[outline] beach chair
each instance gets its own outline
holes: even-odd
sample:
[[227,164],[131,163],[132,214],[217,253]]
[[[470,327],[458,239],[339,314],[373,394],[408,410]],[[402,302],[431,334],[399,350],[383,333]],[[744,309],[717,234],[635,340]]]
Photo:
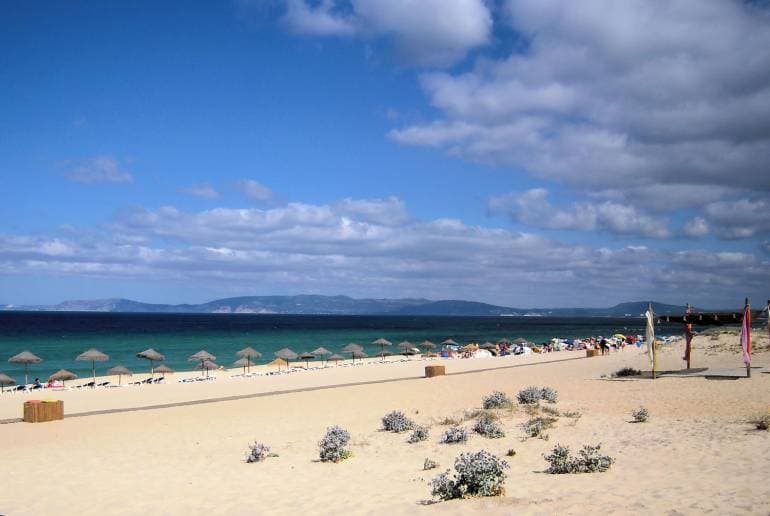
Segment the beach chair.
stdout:
[[105,387],[109,385],[110,383],[110,381],[104,381],[106,382],[102,382],[98,384],[97,383],[97,387]]

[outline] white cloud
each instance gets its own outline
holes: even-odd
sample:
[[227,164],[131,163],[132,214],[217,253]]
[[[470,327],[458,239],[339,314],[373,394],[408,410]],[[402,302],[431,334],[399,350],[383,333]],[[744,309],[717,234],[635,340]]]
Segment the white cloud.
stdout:
[[117,160],[109,156],[98,156],[83,161],[72,167],[65,175],[71,181],[82,183],[133,183],[133,177],[130,173],[122,169]]
[[251,200],[260,203],[264,203],[272,200],[274,196],[272,190],[255,180],[251,179],[247,179],[239,182],[238,187],[245,196]]
[[700,217],[695,217],[687,222],[684,226],[683,231],[684,235],[691,238],[697,238],[705,236],[709,233],[710,229],[708,224],[704,218]]
[[655,238],[669,237],[668,220],[640,213],[634,206],[607,201],[596,203],[573,203],[565,207],[556,207],[549,202],[547,189],[538,188],[522,192],[514,192],[490,198],[488,202],[489,211],[493,214],[506,214],[515,221],[538,228],[568,230],[600,230],[619,235],[637,235]]
[[219,192],[215,188],[210,185],[205,183],[201,183],[187,187],[182,189],[182,192],[188,195],[200,198],[212,200],[220,197]]
[[525,169],[532,176],[566,184],[578,190],[619,190],[631,195],[635,189],[672,184],[725,188],[770,189],[770,55],[758,49],[770,48],[770,17],[766,8],[747,2],[704,2],[700,0],[631,0],[620,3],[609,0],[511,0],[506,3],[509,24],[529,41],[527,46],[501,59],[479,59],[472,71],[424,74],[421,85],[440,116],[434,121],[393,130],[389,135],[399,143],[442,148],[450,154],[481,162]]
[[357,36],[365,38],[391,38],[403,60],[419,65],[441,66],[451,64],[464,57],[469,50],[485,45],[489,41],[493,22],[489,8],[483,0],[353,0],[349,1],[323,0],[315,3],[304,0],[286,0],[283,21],[294,32],[315,36]]
[[716,232],[724,238],[732,239],[749,238],[770,232],[770,201],[763,199],[742,199],[735,201],[723,201],[707,204],[703,212],[714,227]]

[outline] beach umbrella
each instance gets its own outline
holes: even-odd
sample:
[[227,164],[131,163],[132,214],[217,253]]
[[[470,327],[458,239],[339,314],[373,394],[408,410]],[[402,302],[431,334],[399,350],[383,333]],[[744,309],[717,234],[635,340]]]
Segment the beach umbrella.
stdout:
[[250,362],[248,358],[241,358],[233,363],[234,366],[239,367],[243,367],[243,371],[244,375],[246,373],[246,369],[250,364]]
[[418,345],[422,348],[431,349],[435,348],[436,345],[432,342],[428,340],[426,340],[422,342]]
[[8,359],[8,362],[13,363],[25,364],[25,386],[28,382],[29,364],[36,364],[44,361],[39,357],[28,351],[24,351]]
[[309,360],[315,358],[315,354],[308,352],[302,352],[302,353],[298,355],[298,358],[306,361],[306,369],[310,368],[309,367]]
[[[194,354],[189,357],[188,361],[200,361],[202,366],[207,361],[213,362],[216,358],[215,356],[204,350],[202,350]],[[199,369],[205,369],[205,367],[199,367]],[[208,377],[208,369],[206,369],[207,375]]]
[[339,365],[338,364],[338,361],[346,359],[344,357],[338,354],[334,354],[330,356],[329,355],[328,360],[333,361],[335,362],[335,366]]
[[56,381],[60,380],[64,383],[68,380],[72,380],[78,377],[77,375],[69,371],[64,369],[60,369],[60,370],[51,375],[48,379],[50,381]]
[[295,360],[298,358],[298,354],[289,348],[284,348],[274,353],[275,356],[279,358],[284,360],[288,369],[290,360]]
[[325,357],[333,354],[332,353],[331,351],[323,347],[320,347],[310,352],[317,356]]
[[359,344],[355,343],[350,343],[344,347],[341,351],[344,353],[351,353],[352,359],[353,357],[353,363],[355,359],[355,353],[359,352],[363,352],[363,349]]
[[498,339],[497,343],[499,344],[510,345],[512,341],[507,338],[503,337],[503,338]]
[[448,339],[447,339],[440,344],[445,345],[459,346],[459,343],[450,338]]
[[0,392],[4,391],[4,387],[7,385],[12,385],[16,383],[14,379],[13,379],[7,375],[2,373],[0,373]]
[[383,338],[379,338],[371,343],[374,345],[380,346],[381,350],[381,354],[380,352],[381,357],[384,357],[384,350],[386,346],[392,346],[391,342]]
[[165,374],[173,374],[174,372],[171,368],[164,364],[160,364],[156,369],[155,367],[155,372],[157,372],[161,373],[163,378],[165,378]]
[[484,349],[494,349],[496,348],[496,344],[490,343],[492,342],[486,341],[488,342],[483,343],[480,347]]
[[612,336],[614,337],[623,340],[627,339],[626,338],[625,334],[617,333]]
[[520,337],[513,341],[513,344],[520,345],[524,345],[529,343],[530,342],[525,339]]
[[92,361],[92,374],[93,388],[96,385],[95,366],[96,361],[104,362],[109,360],[109,356],[99,351],[94,348],[92,348],[77,356],[76,359],[78,361]]
[[278,366],[280,372],[280,366],[285,365],[288,369],[288,361],[284,359],[280,358],[277,358],[271,362],[266,365],[269,366]]
[[399,343],[397,347],[401,350],[401,354],[405,356],[414,355],[415,353],[412,348],[415,346],[410,342],[408,341],[403,341]]
[[151,348],[136,354],[136,357],[148,360],[151,364],[151,377],[154,376],[154,362],[158,361],[159,362],[165,360],[165,356],[161,354],[155,350]]
[[248,371],[250,371],[251,360],[261,358],[262,354],[250,347],[246,347],[235,354],[238,356],[246,359],[247,364],[246,366]]
[[118,365],[108,370],[107,373],[111,375],[119,375],[119,385],[121,385],[122,377],[123,375],[130,376],[134,373],[122,365]]
[[204,370],[206,371],[206,375],[208,378],[209,374],[209,370],[220,368],[217,364],[210,360],[203,360],[200,365],[197,366],[198,369]]
[[357,358],[360,359],[367,358],[368,356],[365,352],[361,351],[356,351],[352,352],[353,359]]

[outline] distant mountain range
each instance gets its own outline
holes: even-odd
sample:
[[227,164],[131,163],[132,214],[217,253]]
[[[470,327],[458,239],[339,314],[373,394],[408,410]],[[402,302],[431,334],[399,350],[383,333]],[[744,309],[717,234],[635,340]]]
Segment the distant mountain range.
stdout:
[[[200,304],[183,304],[177,305],[144,303],[126,299],[80,300],[67,301],[54,305],[0,305],[0,310],[25,311],[121,312],[140,313],[206,313],[251,314],[352,315],[388,315],[459,316],[604,317],[640,317],[646,309],[648,302],[626,302],[607,308],[540,308],[528,309],[508,307],[470,301],[454,300],[433,301],[425,299],[356,299],[345,296],[299,295],[295,296],[254,296],[227,298]],[[673,315],[684,313],[684,306],[679,306],[653,302],[654,313]]]

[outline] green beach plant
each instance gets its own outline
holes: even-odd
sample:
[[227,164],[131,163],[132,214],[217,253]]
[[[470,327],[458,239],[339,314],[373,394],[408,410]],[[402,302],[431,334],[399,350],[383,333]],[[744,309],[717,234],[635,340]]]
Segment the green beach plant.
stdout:
[[547,440],[548,436],[543,432],[546,430],[552,428],[557,419],[552,417],[536,417],[530,419],[522,425],[522,428],[526,438],[532,438],[536,437]]
[[258,442],[253,442],[255,443],[249,446],[249,450],[247,454],[245,459],[247,463],[262,462],[267,458],[276,455],[270,453],[270,448],[268,445]]
[[415,443],[427,440],[429,436],[429,431],[428,427],[417,425],[413,427],[413,431],[408,440],[408,443]]
[[645,407],[641,406],[636,410],[632,411],[633,422],[638,423],[643,423],[649,421],[649,411]]
[[423,466],[423,470],[428,470],[437,468],[439,465],[439,463],[429,458],[425,458]]
[[488,410],[491,409],[500,409],[511,408],[513,404],[512,400],[503,392],[499,391],[495,391],[490,394],[484,397],[483,398],[483,408]]
[[451,427],[445,431],[441,438],[441,443],[450,444],[465,443],[468,439],[468,433],[466,429],[462,427]]
[[586,473],[603,472],[608,470],[614,462],[614,459],[600,453],[601,444],[593,446],[586,445],[578,452],[578,456],[572,456],[568,447],[557,444],[549,455],[543,455],[549,466],[545,472],[552,474],[567,474]]
[[319,443],[319,455],[322,462],[339,462],[352,456],[352,452],[345,448],[350,440],[350,433],[346,430],[339,426],[335,425],[327,428],[326,433]]
[[390,432],[400,433],[413,428],[415,423],[406,416],[402,411],[393,411],[382,417],[383,429]]
[[482,416],[477,421],[473,428],[473,431],[488,438],[501,438],[505,436],[505,434],[499,423],[493,418]]
[[474,453],[463,453],[455,459],[454,467],[455,471],[454,477],[450,477],[450,469],[431,480],[431,494],[442,500],[447,500],[477,496],[483,497],[504,495],[504,482],[507,476],[505,470],[509,468],[507,462],[484,450]]

